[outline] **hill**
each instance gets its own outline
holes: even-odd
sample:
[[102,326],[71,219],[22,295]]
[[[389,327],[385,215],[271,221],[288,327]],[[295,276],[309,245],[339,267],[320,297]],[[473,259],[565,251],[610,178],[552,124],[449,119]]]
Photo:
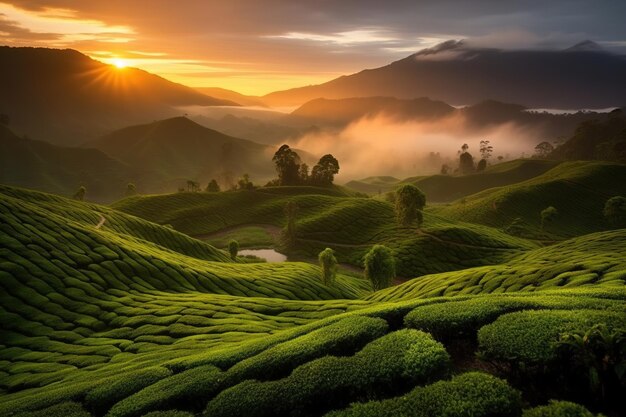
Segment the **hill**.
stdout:
[[624,115],[624,109],[616,109],[606,116],[597,120],[591,120],[580,124],[573,135],[564,143],[559,146],[549,156],[556,159],[575,160],[585,159],[612,161],[617,162],[626,163],[626,118]]
[[262,101],[260,97],[244,95],[235,91],[225,89],[216,87],[196,87],[195,90],[214,98],[234,102],[242,106],[267,107]]
[[182,113],[174,107],[188,105],[212,106],[217,105],[237,105],[230,101],[213,98],[185,86],[168,81],[160,77],[138,69],[130,68],[121,69],[93,60],[77,51],[40,48],[19,48],[0,46],[0,92],[0,114],[7,114],[15,131],[39,139],[62,145],[75,145],[97,138],[113,129],[145,121],[171,117]]
[[0,183],[36,189],[68,196],[73,195],[81,185],[87,187],[87,198],[96,201],[113,201],[123,197],[128,183],[132,182],[144,189],[144,179],[139,169],[133,168],[94,149],[85,149],[56,146],[46,142],[17,137],[13,132],[4,126],[0,126]]
[[[541,175],[516,184],[489,189],[467,197],[462,201],[457,201],[450,205],[438,207],[436,211],[440,216],[502,228],[508,227],[517,219],[521,229],[520,233],[552,239],[574,236],[607,229],[608,225],[602,213],[606,200],[614,196],[626,194],[626,165],[604,162],[589,162],[577,161],[562,163]],[[556,219],[546,227],[544,231],[540,231],[540,211],[552,205],[560,212]]]
[[[598,322],[617,327],[624,322],[624,231],[599,234],[528,253],[509,264],[544,268],[551,262],[557,277],[549,291],[499,293],[539,281],[546,290],[549,282],[513,273],[500,280],[495,266],[488,287],[476,287],[473,279],[446,282],[449,296],[462,289],[483,294],[431,298],[405,283],[396,294],[389,290],[358,300],[368,292],[362,281],[339,275],[337,285],[328,288],[318,281],[319,267],[297,263],[267,265],[230,262],[224,252],[167,228],[104,207],[22,189],[0,187],[0,337],[0,414],[9,416],[136,417],[251,415],[264,416],[301,414],[342,416],[404,414],[490,417],[513,417],[552,398],[592,404],[589,395],[577,395],[574,364],[559,356],[554,344],[562,332],[584,331]],[[520,374],[533,384],[547,384],[537,395],[510,370],[510,352],[530,367],[544,368],[559,363],[554,374]],[[443,282],[440,276],[426,276],[410,284]],[[572,254],[587,250],[590,259],[574,261]],[[609,414],[617,409],[601,404],[599,411]],[[102,214],[107,219],[103,226],[94,226]],[[401,302],[377,301],[386,298],[407,299]]]
[[297,249],[281,248],[293,257],[307,259],[316,258],[319,252],[328,246],[334,249],[340,262],[362,268],[363,257],[374,244],[384,244],[393,249],[398,263],[397,268],[398,275],[407,278],[421,275],[501,262],[523,251],[536,247],[532,242],[510,236],[498,230],[457,221],[450,221],[426,211],[422,231],[398,227],[391,203],[339,194],[336,190],[310,187],[265,187],[257,190],[219,193],[182,193],[163,195],[130,197],[114,204],[115,209],[161,224],[171,224],[176,230],[204,239],[211,239],[226,232],[236,238],[238,231],[244,232],[251,226],[265,227],[272,232],[283,227],[286,221],[284,208],[288,201],[295,202],[298,207],[296,232],[297,236]]
[[[145,170],[158,176],[170,180],[179,180],[179,186],[184,186],[183,180],[190,179],[202,182],[203,186],[212,178],[224,177],[221,183],[231,182],[233,185],[242,174],[249,173],[254,181],[267,180],[274,176],[274,168],[271,161],[274,148],[249,141],[229,136],[202,126],[184,117],[177,117],[146,124],[132,126],[113,132],[85,145],[99,150],[115,158],[132,166],[140,166]],[[172,190],[172,186],[159,189]]]
[[449,41],[432,48],[423,50],[385,66],[341,77],[322,84],[271,93],[263,97],[264,102],[272,106],[298,105],[317,98],[337,99],[355,97],[391,96],[401,99],[413,99],[419,97],[430,97],[457,105],[466,105],[488,99],[512,103],[519,103],[527,107],[569,109],[618,107],[624,105],[623,101],[626,96],[626,83],[621,75],[626,71],[626,58],[599,49],[547,50],[505,50],[474,48],[460,41]]
[[373,194],[380,192],[388,192],[403,184],[414,184],[427,195],[427,201],[434,202],[448,202],[465,197],[490,188],[514,184],[538,176],[559,165],[558,161],[531,159],[521,159],[488,166],[484,172],[470,174],[462,176],[438,175],[409,178],[402,180],[385,177],[381,180],[377,177],[356,181],[351,181],[346,184],[347,187],[358,191]]

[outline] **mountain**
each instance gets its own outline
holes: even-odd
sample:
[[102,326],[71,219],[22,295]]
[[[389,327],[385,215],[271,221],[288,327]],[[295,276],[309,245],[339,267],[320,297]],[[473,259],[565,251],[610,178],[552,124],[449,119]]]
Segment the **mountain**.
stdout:
[[73,145],[92,140],[116,128],[151,120],[179,115],[183,112],[176,106],[193,105],[211,106],[218,105],[237,105],[231,101],[213,98],[185,86],[168,81],[160,77],[138,69],[130,68],[119,69],[94,60],[74,50],[61,50],[57,49],[0,47],[0,113],[10,116],[11,125],[16,132],[58,144]]
[[318,98],[305,103],[291,113],[291,119],[298,119],[311,123],[338,125],[344,125],[364,117],[370,117],[383,114],[399,120],[416,119],[434,119],[449,115],[456,110],[452,106],[440,101],[435,101],[424,97],[411,100],[401,100],[391,97],[365,97],[363,98],[349,98],[332,100],[323,98]]
[[580,124],[572,137],[552,152],[551,157],[559,159],[574,160],[582,159],[591,160],[599,160],[612,161],[626,163],[626,118],[624,113],[624,109],[616,109],[600,120],[591,120]]
[[94,149],[84,149],[56,146],[46,142],[17,137],[13,132],[4,126],[0,126],[0,183],[36,189],[68,196],[73,195],[82,184],[87,190],[86,198],[93,201],[114,201],[124,196],[127,184],[132,181],[141,189],[146,179],[137,170]]
[[174,180],[184,180],[188,179],[207,182],[212,178],[222,177],[223,183],[228,183],[245,173],[249,173],[253,181],[270,179],[275,173],[271,160],[275,148],[246,140],[232,137],[200,125],[184,117],[176,117],[147,124],[133,126],[115,131],[85,145],[99,150],[132,166],[140,166],[151,174]]
[[405,99],[429,97],[457,105],[466,105],[488,99],[521,104],[528,107],[570,109],[618,107],[624,105],[626,94],[626,58],[597,48],[591,48],[589,42],[568,50],[503,50],[472,47],[462,41],[449,41],[432,48],[426,49],[383,67],[366,70],[321,84],[271,93],[263,97],[263,101],[273,106],[298,105],[317,98],[337,99],[354,97],[389,96]]
[[235,102],[243,106],[268,107],[259,97],[245,95],[231,90],[215,87],[202,87],[200,88],[194,88],[198,91],[211,97],[219,99],[224,100]]

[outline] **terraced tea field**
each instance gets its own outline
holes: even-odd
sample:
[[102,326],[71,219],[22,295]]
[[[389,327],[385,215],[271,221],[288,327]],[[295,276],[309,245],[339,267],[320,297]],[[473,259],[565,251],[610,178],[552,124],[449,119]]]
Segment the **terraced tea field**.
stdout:
[[[111,208],[15,188],[0,186],[0,415],[27,417],[44,416],[118,417],[415,415],[420,416],[531,416],[562,409],[584,410],[583,406],[563,402],[574,401],[613,417],[618,409],[610,396],[602,403],[580,387],[584,375],[554,344],[562,333],[588,329],[598,323],[619,329],[626,320],[626,229],[598,232],[544,247],[489,227],[444,218],[438,209],[428,209],[421,232],[396,227],[389,202],[351,197],[339,189],[282,188],[213,194],[201,193],[132,197]],[[417,279],[373,293],[369,283],[356,275],[339,275],[332,286],[323,285],[319,266],[300,262],[272,264],[233,260],[223,251],[190,236],[250,227],[248,219],[277,228],[284,227],[283,206],[290,198],[299,204],[297,245],[305,255],[332,244],[341,261],[355,262],[375,242],[392,246],[400,270]]]

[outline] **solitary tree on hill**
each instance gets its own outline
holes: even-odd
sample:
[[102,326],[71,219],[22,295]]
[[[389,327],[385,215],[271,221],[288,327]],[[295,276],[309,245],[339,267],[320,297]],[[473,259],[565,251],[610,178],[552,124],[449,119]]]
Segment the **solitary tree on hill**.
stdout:
[[537,158],[541,158],[543,159],[547,158],[554,149],[553,145],[546,141],[544,141],[535,146],[534,151],[535,149],[535,155]]
[[76,193],[72,196],[75,200],[84,201],[84,200],[86,193],[86,187],[84,186],[80,186]]
[[128,183],[126,189],[126,196],[132,196],[136,194],[137,192],[135,184],[131,183]]
[[296,239],[296,218],[298,210],[298,204],[294,201],[291,200],[286,203],[284,211],[286,216],[287,223],[284,232],[285,237],[287,242],[289,246],[294,246]]
[[314,184],[318,185],[327,186],[332,185],[334,180],[334,176],[338,173],[340,168],[337,159],[330,154],[326,154],[320,158],[319,162],[313,167],[311,175],[311,179]]
[[411,184],[407,184],[398,188],[395,195],[395,211],[397,220],[400,225],[407,227],[411,225],[416,220],[419,228],[421,226],[423,219],[422,211],[426,203],[426,198],[424,193],[417,187]]
[[376,245],[364,256],[365,277],[370,280],[375,291],[389,287],[395,277],[395,262],[391,250],[385,246],[381,245]]
[[208,184],[205,190],[207,192],[220,192],[221,190],[219,185],[215,179],[212,179]]
[[541,214],[541,230],[544,230],[545,226],[548,224],[553,222],[558,216],[558,211],[555,207],[551,206],[548,207],[541,211],[540,216]]
[[338,263],[333,251],[331,248],[327,248],[319,253],[318,258],[320,264],[321,270],[321,277],[322,281],[325,285],[330,286],[334,283],[336,275],[337,265]]
[[604,208],[603,213],[605,217],[610,224],[615,227],[626,227],[626,197],[622,196],[614,196],[606,201]]
[[468,174],[474,172],[474,161],[472,155],[468,151],[469,146],[466,144],[464,144],[461,149],[461,152],[459,158],[459,171],[463,174]]
[[297,185],[300,181],[300,163],[301,161],[299,155],[288,146],[289,145],[283,144],[274,155],[272,160],[275,164],[279,179],[279,185]]
[[242,190],[252,190],[256,187],[254,185],[250,180],[250,176],[246,172],[238,182],[238,188]]
[[236,260],[239,249],[239,246],[238,241],[234,240],[230,240],[228,244],[228,249],[230,256],[232,260]]

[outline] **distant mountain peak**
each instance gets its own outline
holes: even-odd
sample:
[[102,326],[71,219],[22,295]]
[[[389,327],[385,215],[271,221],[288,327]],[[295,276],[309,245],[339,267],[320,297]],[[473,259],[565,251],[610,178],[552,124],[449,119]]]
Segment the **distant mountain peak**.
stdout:
[[465,46],[464,40],[456,40],[452,39],[452,40],[445,41],[436,45],[432,47],[423,49],[413,55],[416,56],[421,56],[437,54],[443,52],[455,50],[459,50]]
[[593,41],[589,40],[585,40],[578,43],[564,50],[566,51],[577,52],[600,52],[605,51],[600,45]]

